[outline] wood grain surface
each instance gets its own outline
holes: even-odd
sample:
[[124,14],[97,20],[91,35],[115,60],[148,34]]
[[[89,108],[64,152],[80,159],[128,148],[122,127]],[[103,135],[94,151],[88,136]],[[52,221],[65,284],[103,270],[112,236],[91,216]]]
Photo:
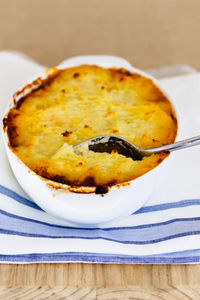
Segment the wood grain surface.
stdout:
[[124,265],[82,264],[43,264],[21,265],[8,265],[2,264],[0,267],[0,299],[72,299],[161,299],[172,300],[200,299],[200,269],[199,265]]
[[149,287],[151,286],[156,288],[163,287],[167,287],[172,288],[176,286],[183,287],[187,287],[200,288],[200,270],[199,265],[132,265],[90,264],[73,263],[65,264],[51,264],[37,264],[13,265],[1,264],[0,281],[0,287],[7,286],[25,287],[34,286],[48,286],[52,287],[57,286],[68,287],[102,287],[106,288],[115,286],[116,287],[125,287],[129,286],[144,287]]
[[[188,64],[200,69],[200,0],[78,0],[0,0],[0,50],[10,49],[24,52],[46,66],[53,66],[70,56],[89,54],[108,54],[121,56],[129,60],[134,66],[146,69],[181,63]],[[22,300],[35,299],[149,299],[184,299],[200,299],[200,265],[124,265],[82,264],[43,264],[21,265],[1,265],[0,267],[0,299],[18,299]]]
[[22,300],[33,299],[48,300],[46,299],[55,300],[62,300],[66,299],[77,300],[81,299],[90,300],[105,300],[114,299],[112,300],[121,299],[132,299],[143,300],[147,299],[160,300],[177,300],[200,299],[200,290],[196,289],[188,288],[184,287],[170,288],[152,288],[148,289],[140,287],[135,287],[131,286],[124,288],[108,287],[110,288],[94,287],[78,288],[68,287],[70,288],[56,287],[51,288],[49,287],[43,287],[40,286],[36,287],[26,287],[22,288],[18,287],[4,288],[0,289],[0,295],[2,300],[18,299]]

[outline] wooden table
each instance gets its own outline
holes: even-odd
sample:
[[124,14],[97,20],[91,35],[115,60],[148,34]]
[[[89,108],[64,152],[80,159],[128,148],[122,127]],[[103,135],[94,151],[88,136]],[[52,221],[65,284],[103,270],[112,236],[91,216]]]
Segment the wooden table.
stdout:
[[[31,56],[44,65],[51,66],[68,57],[86,54],[109,54],[122,56],[129,60],[134,66],[146,69],[181,63],[189,64],[200,69],[200,24],[199,20],[200,0],[97,0],[36,0],[32,1],[22,0],[0,0],[0,50],[11,49],[21,51]],[[0,299],[96,299],[200,299],[200,265],[126,265],[60,264],[6,265],[1,264],[0,269]]]
[[130,265],[76,264],[34,264],[32,265],[1,265],[0,270],[0,299],[6,300],[9,299],[18,299],[22,300],[33,299],[68,299],[99,299],[156,299],[177,300],[200,299],[200,265]]

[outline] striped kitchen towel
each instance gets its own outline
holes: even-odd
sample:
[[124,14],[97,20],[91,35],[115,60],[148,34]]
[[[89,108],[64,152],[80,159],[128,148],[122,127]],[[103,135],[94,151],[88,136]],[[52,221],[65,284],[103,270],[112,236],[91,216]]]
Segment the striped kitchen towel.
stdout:
[[[97,228],[86,228],[68,224],[49,215],[32,202],[19,186],[9,166],[3,144],[2,137],[0,139],[0,262],[10,263],[61,262],[121,263],[200,263],[200,146],[180,151],[171,155],[166,166],[162,169],[152,196],[146,205],[134,214],[119,222]],[[172,97],[179,116],[179,138],[185,138],[200,134],[200,76],[197,72],[187,75],[174,77],[166,79],[162,79],[163,85]],[[32,76],[45,69],[22,54],[10,52],[0,52],[0,106],[1,120],[6,106],[15,90],[16,90]]]

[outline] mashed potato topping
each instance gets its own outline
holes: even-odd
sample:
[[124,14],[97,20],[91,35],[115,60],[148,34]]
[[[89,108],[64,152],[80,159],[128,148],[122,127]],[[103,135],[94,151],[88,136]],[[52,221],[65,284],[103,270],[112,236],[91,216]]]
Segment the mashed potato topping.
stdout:
[[168,155],[164,153],[154,155],[145,158],[141,161],[136,161],[114,152],[110,154],[106,153],[97,153],[89,151],[77,155],[73,150],[73,146],[85,140],[99,135],[114,134],[125,138],[142,148],[151,148],[174,142],[177,129],[177,123],[170,103],[167,99],[151,80],[137,74],[133,74],[123,69],[106,69],[95,66],[82,65],[82,66],[56,71],[50,80],[45,82],[36,90],[27,95],[12,108],[4,120],[4,124],[8,132],[10,145],[19,158],[31,169],[43,177],[74,186],[102,186],[125,182],[134,179],[150,170],[160,163]]

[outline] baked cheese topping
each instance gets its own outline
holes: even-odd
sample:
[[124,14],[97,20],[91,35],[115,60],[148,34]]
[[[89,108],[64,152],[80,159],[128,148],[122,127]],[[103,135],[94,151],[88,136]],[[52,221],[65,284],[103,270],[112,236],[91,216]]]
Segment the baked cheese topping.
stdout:
[[16,154],[27,166],[38,174],[54,181],[68,184],[72,186],[103,186],[126,182],[144,174],[159,164],[167,155],[163,153],[144,158],[142,161],[136,161],[119,154],[115,150],[111,153],[97,153],[89,151],[77,155],[73,150],[73,146],[98,135],[111,134],[117,135],[125,138],[141,148],[151,148],[174,142],[177,129],[177,123],[170,103],[167,99],[151,80],[137,74],[133,74],[123,69],[106,69],[95,66],[82,65],[82,66],[56,71],[54,76],[48,81],[43,83],[37,90],[33,91],[12,108],[4,122],[7,128],[11,147]]

